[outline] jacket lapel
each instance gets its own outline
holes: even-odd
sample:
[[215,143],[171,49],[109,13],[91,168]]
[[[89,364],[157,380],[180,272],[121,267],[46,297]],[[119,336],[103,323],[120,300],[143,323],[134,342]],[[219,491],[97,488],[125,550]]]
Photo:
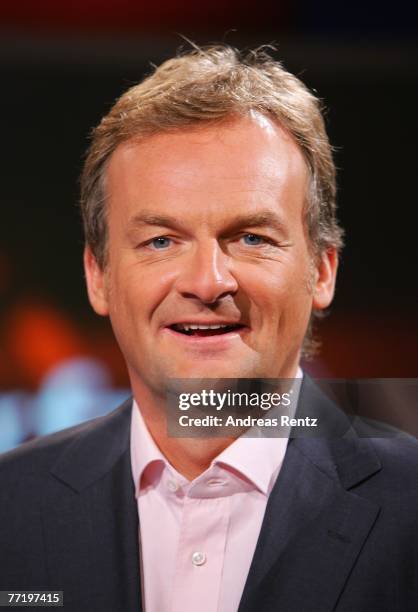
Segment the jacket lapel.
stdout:
[[51,474],[43,499],[42,519],[45,538],[47,566],[51,587],[64,591],[64,601],[69,610],[80,612],[110,610],[114,611],[137,612],[141,611],[138,542],[138,516],[131,471],[129,442],[131,405],[130,401],[117,410],[100,420],[86,424],[85,428],[62,454],[51,470]]
[[[359,482],[375,474],[380,468],[380,462],[367,440],[349,437],[345,439],[315,438],[299,438],[290,440],[282,469],[270,496],[256,549],[238,612],[290,610],[303,610],[307,612],[328,612],[334,609],[346,581],[360,551],[378,516],[379,507],[349,490]],[[346,427],[336,425],[333,412],[333,431],[346,431]],[[322,398],[320,410],[323,411],[326,398]],[[310,415],[318,408],[312,404]],[[339,411],[336,406],[331,406],[334,411]],[[300,400],[306,402],[306,395]]]

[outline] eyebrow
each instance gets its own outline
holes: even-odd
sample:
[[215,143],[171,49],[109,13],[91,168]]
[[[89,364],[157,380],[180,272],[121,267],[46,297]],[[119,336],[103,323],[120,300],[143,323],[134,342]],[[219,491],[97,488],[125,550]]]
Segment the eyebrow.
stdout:
[[180,225],[175,217],[170,215],[162,215],[146,212],[148,211],[142,211],[131,218],[128,223],[128,231],[145,225],[158,226],[167,227],[176,229],[180,227]]
[[[239,230],[244,227],[268,227],[277,231],[287,234],[287,229],[285,224],[277,214],[269,210],[263,210],[255,213],[239,215],[235,216],[227,225],[224,231],[226,233]],[[165,227],[175,229],[181,229],[181,224],[176,217],[169,215],[163,215],[151,213],[146,211],[142,211],[131,218],[128,223],[128,231],[147,225],[152,226]]]
[[227,227],[227,231],[233,231],[245,227],[266,227],[277,230],[282,233],[287,233],[286,224],[281,219],[279,215],[269,210],[263,210],[255,213],[239,215],[233,218]]

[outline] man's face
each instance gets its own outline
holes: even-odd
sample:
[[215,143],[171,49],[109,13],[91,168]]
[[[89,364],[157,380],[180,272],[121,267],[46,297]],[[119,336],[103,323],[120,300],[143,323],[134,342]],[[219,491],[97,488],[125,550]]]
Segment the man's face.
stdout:
[[301,346],[312,308],[326,308],[332,299],[336,267],[335,252],[326,253],[315,265],[310,255],[303,218],[303,208],[309,176],[302,154],[292,138],[282,129],[263,116],[254,113],[250,117],[215,126],[158,134],[138,143],[132,142],[119,146],[111,157],[107,172],[106,191],[108,198],[108,264],[102,272],[87,248],[85,259],[90,300],[98,314],[109,314],[116,337],[126,360],[134,392],[143,389],[164,393],[170,387],[169,378],[293,377],[296,372]]

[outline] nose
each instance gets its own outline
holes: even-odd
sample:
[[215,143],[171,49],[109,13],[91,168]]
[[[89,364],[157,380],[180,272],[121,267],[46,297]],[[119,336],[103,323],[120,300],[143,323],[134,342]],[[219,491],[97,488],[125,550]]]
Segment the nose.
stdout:
[[224,253],[216,240],[203,244],[197,245],[190,254],[189,258],[180,272],[177,282],[177,290],[181,293],[183,297],[194,298],[206,304],[213,304],[226,296],[235,294],[238,288],[238,283],[228,267],[229,259],[228,255]]

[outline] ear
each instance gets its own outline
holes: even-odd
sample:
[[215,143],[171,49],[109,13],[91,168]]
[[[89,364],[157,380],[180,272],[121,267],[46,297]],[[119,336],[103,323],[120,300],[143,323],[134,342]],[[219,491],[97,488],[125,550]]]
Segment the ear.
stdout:
[[84,252],[84,267],[89,300],[91,305],[97,314],[104,316],[108,315],[109,313],[105,272],[99,265],[95,257],[88,246],[86,246]]
[[330,304],[334,296],[336,277],[338,265],[338,255],[335,248],[330,248],[322,253],[319,260],[316,264],[316,268],[315,281],[313,295],[313,308],[319,310],[327,308]]

